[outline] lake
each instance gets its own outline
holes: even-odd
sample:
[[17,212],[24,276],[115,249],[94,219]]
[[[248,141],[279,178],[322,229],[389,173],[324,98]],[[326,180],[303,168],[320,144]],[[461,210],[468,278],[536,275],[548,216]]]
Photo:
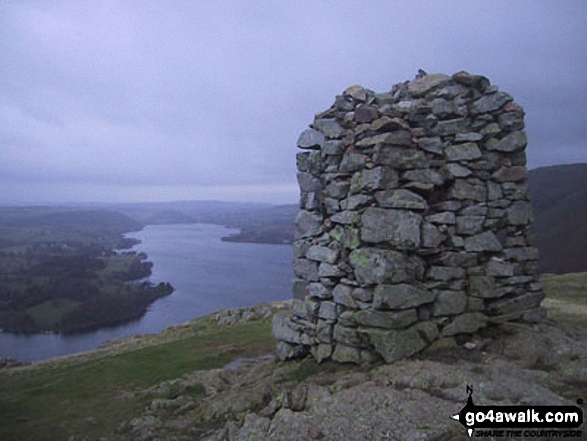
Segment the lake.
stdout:
[[144,251],[154,264],[150,281],[154,283],[170,282],[176,290],[170,295],[154,302],[143,317],[126,324],[85,333],[69,335],[48,334],[19,335],[0,332],[0,358],[14,358],[24,361],[35,361],[94,349],[106,341],[141,334],[156,333],[166,328],[221,309],[252,306],[254,304],[291,298],[291,289],[293,249],[291,245],[282,245],[224,242],[220,238],[236,231],[218,225],[202,224],[186,224],[182,225],[153,225],[125,236],[140,239],[141,243],[132,249],[138,252]]

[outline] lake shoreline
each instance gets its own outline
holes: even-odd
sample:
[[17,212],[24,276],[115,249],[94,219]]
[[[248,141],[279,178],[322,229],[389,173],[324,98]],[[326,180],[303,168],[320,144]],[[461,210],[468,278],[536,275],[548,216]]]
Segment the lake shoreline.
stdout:
[[99,328],[93,331],[65,335],[61,333],[23,334],[0,333],[0,358],[10,358],[27,362],[42,360],[95,349],[106,341],[128,338],[138,334],[155,334],[171,326],[179,325],[193,319],[218,310],[252,306],[259,303],[289,299],[293,274],[291,267],[293,252],[291,245],[251,243],[235,243],[221,239],[239,231],[214,224],[193,224],[148,225],[139,231],[127,233],[125,237],[139,242],[130,250],[145,253],[154,264],[149,281],[155,285],[162,282],[170,282],[176,291],[158,299],[147,307],[147,311],[139,318],[123,324]]

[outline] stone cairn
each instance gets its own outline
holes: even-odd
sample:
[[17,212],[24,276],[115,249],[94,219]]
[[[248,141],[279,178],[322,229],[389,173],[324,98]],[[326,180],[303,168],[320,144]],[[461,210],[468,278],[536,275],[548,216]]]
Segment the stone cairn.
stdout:
[[398,84],[388,93],[376,93],[357,85],[347,88],[328,110],[316,116],[310,128],[302,132],[298,140],[297,176],[301,192],[300,211],[296,218],[294,252],[293,313],[274,317],[273,334],[278,341],[278,354],[281,360],[311,354],[320,362],[330,358],[336,361],[361,363],[382,358],[388,363],[410,356],[439,341],[473,333],[486,326],[513,320],[540,321],[545,315],[540,303],[544,296],[537,274],[538,254],[531,228],[532,216],[527,184],[523,109],[506,93],[502,92],[485,77],[462,72],[452,75],[419,73],[415,80]]

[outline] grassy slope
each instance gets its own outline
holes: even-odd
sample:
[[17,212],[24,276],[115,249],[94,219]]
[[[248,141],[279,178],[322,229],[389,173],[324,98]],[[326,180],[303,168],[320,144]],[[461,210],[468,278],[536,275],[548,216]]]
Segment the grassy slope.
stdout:
[[[195,370],[220,367],[239,357],[251,357],[273,351],[274,344],[270,331],[270,318],[231,327],[217,326],[209,315],[182,326],[170,328],[157,335],[138,337],[113,344],[103,349],[77,356],[51,360],[22,368],[0,371],[0,440],[32,439],[37,440],[62,440],[74,435],[89,437],[104,436],[116,429],[120,423],[140,414],[150,400],[143,395],[130,394],[139,389],[146,389],[163,381],[177,378]],[[542,279],[547,292],[545,303],[553,320],[587,326],[587,273],[562,275],[545,275]],[[319,366],[314,363],[302,363],[296,374],[305,377],[323,369],[328,369],[328,364]]]
[[270,320],[266,319],[231,328],[221,328],[213,325],[208,317],[184,326],[171,328],[156,336],[136,339],[80,356],[54,360],[26,367],[0,372],[0,440],[32,439],[37,440],[53,440],[66,439],[74,434],[90,437],[98,437],[113,431],[120,423],[140,413],[148,402],[149,398],[137,399],[128,393],[146,388],[166,380],[174,379],[194,370],[217,368],[238,357],[251,357],[270,352],[274,346],[270,336]]

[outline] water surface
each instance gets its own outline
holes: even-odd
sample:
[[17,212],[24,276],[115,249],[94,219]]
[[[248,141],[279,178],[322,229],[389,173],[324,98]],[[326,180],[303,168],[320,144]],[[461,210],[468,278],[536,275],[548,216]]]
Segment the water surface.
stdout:
[[155,301],[143,317],[127,324],[75,335],[46,334],[20,335],[0,332],[0,358],[10,357],[25,361],[34,361],[93,349],[106,341],[139,334],[157,333],[169,326],[179,324],[220,309],[251,306],[258,303],[291,298],[290,288],[293,275],[291,262],[293,254],[292,245],[280,245],[222,242],[221,237],[237,232],[217,225],[201,224],[180,225],[154,225],[126,235],[143,241],[132,250],[145,252],[154,264],[150,279],[153,283],[170,282],[176,290],[173,294]]

